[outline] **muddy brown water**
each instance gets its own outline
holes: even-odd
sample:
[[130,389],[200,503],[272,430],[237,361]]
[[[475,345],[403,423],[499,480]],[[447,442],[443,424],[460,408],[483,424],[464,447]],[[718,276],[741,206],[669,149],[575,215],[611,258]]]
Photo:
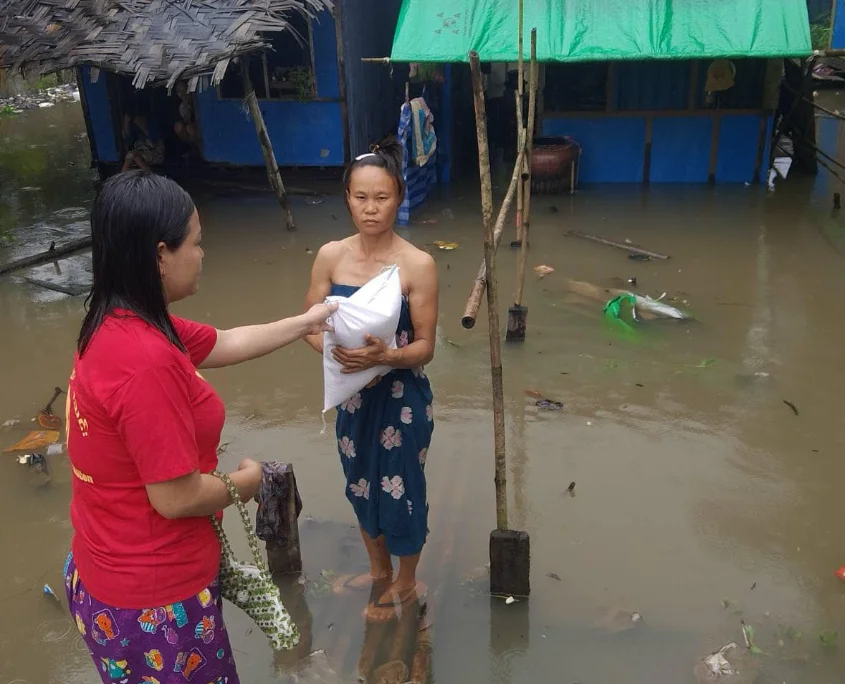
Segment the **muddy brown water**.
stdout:
[[[535,197],[529,266],[550,265],[556,270],[541,280],[528,272],[528,341],[504,348],[511,526],[531,533],[533,597],[509,605],[485,594],[488,535],[495,522],[488,354],[485,320],[470,332],[460,328],[460,317],[481,253],[477,190],[454,187],[418,213],[437,222],[400,231],[421,247],[439,240],[459,242],[456,251],[435,251],[442,287],[437,357],[429,369],[436,395],[437,431],[429,460],[431,535],[421,564],[435,626],[432,678],[440,682],[692,683],[695,661],[732,640],[742,644],[741,619],[754,626],[761,655],[759,682],[840,682],[845,662],[839,648],[823,646],[845,632],[845,585],[832,574],[845,560],[842,491],[845,481],[841,424],[845,224],[829,211],[834,184],[822,175],[812,182],[794,178],[771,194],[756,188],[587,188],[573,197]],[[306,635],[302,653],[321,649],[345,681],[354,681],[363,648],[390,650],[391,629],[364,629],[365,594],[336,597],[323,592],[320,573],[365,569],[331,434],[321,434],[321,370],[318,356],[301,343],[256,362],[207,373],[228,407],[223,464],[232,467],[242,456],[293,461],[304,499],[303,554],[311,588],[289,602]],[[96,682],[90,659],[64,609],[41,593],[46,582],[62,596],[61,571],[71,533],[68,512],[70,474],[64,456],[48,458],[52,479],[47,485],[9,454],[0,454],[0,607],[0,684]],[[200,294],[176,307],[177,313],[223,327],[269,320],[299,311],[315,250],[351,230],[339,195],[315,205],[293,199],[299,233],[287,234],[272,198],[197,192],[207,257]],[[92,196],[79,106],[65,105],[0,122],[2,226],[18,240],[0,248],[2,262],[59,236],[83,234]],[[23,278],[85,284],[90,263],[85,254],[0,279],[0,421],[19,419],[22,425],[0,429],[1,447],[22,436],[56,385],[66,384],[83,299],[51,292]],[[568,294],[564,277],[610,285],[636,276],[640,292],[686,299],[697,321],[644,323],[632,340],[604,322],[600,303]],[[231,606],[227,618],[243,682],[281,682],[293,658],[274,658],[264,638]],[[570,227],[671,254],[667,262],[634,263],[621,251],[563,236]],[[515,255],[505,248],[500,257],[503,320],[514,281]],[[602,616],[615,610],[638,612],[644,618],[628,631],[601,628]],[[566,404],[562,412],[542,411],[526,389]],[[248,549],[232,515],[226,525],[244,557]]]

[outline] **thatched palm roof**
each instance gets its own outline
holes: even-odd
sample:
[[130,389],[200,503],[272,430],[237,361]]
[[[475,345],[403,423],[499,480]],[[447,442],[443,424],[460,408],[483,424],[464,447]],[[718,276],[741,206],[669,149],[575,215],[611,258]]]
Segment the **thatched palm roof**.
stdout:
[[199,76],[211,74],[213,84],[221,80],[232,58],[268,47],[261,34],[290,30],[288,19],[293,11],[312,16],[323,10],[332,8],[332,0],[0,0],[0,66],[30,72],[46,73],[82,65],[90,65],[131,76],[136,87],[154,84],[172,85],[180,78],[192,79],[192,87]]

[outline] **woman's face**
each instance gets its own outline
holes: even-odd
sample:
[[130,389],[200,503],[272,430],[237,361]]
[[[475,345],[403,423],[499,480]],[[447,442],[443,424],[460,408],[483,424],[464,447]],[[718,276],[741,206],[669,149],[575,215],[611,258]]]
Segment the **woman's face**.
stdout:
[[188,235],[179,247],[173,250],[169,249],[165,243],[159,243],[158,248],[160,274],[167,304],[184,299],[198,292],[204,252],[201,246],[202,230],[196,208],[188,222]]
[[383,168],[369,165],[359,167],[352,172],[347,193],[347,201],[354,224],[361,235],[379,235],[392,229],[401,200],[395,179]]

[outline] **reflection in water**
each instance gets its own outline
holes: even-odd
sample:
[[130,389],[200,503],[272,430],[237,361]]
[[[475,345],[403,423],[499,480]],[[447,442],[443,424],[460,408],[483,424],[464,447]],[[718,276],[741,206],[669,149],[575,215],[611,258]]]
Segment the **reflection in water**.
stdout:
[[[529,276],[525,296],[531,311],[526,343],[504,348],[513,525],[530,532],[532,543],[532,598],[509,605],[489,597],[484,567],[495,516],[487,334],[483,325],[465,332],[458,321],[481,251],[476,189],[455,187],[424,209],[419,218],[440,217],[438,224],[412,225],[406,232],[421,247],[442,239],[462,245],[452,252],[434,250],[442,287],[438,352],[429,373],[438,395],[438,431],[428,462],[431,535],[420,568],[437,634],[436,649],[424,631],[413,653],[413,611],[387,626],[364,623],[367,592],[334,595],[325,576],[366,572],[368,564],[347,502],[332,435],[322,435],[320,361],[310,349],[298,345],[267,358],[206,374],[228,405],[222,467],[234,468],[242,457],[294,462],[305,508],[300,531],[307,584],[284,580],[285,599],[304,635],[298,653],[272,657],[265,638],[241,612],[228,606],[226,617],[243,681],[265,684],[332,668],[343,682],[401,660],[410,672],[429,655],[435,682],[524,684],[550,680],[642,684],[691,681],[692,664],[730,641],[741,642],[740,619],[754,625],[763,651],[762,682],[840,683],[844,653],[824,646],[820,636],[845,631],[842,585],[831,573],[845,561],[840,524],[845,440],[838,429],[845,326],[838,304],[845,290],[840,244],[845,218],[830,213],[831,179],[793,177],[775,189],[718,187],[586,188],[574,197],[535,197],[531,258],[556,270],[541,281]],[[341,195],[331,195],[317,206],[292,198],[300,232],[282,231],[273,198],[194,192],[204,225],[206,257],[200,294],[175,307],[176,313],[224,327],[276,318],[299,311],[316,248],[350,232]],[[57,589],[69,540],[69,474],[64,457],[48,457],[52,482],[36,488],[13,458],[0,459],[0,534],[4,540],[0,601],[8,619],[0,629],[0,684],[18,679],[41,684],[89,684],[93,672],[73,633],[59,640],[67,616],[40,592],[45,581]],[[31,243],[83,232],[92,189],[78,110],[55,108],[0,122],[0,223],[21,238],[0,247],[0,261],[24,252]],[[47,292],[24,278],[84,283],[91,261],[85,254],[0,279],[0,421],[21,420],[17,427],[0,428],[0,449],[22,437],[53,387],[65,385],[82,311],[82,298]],[[563,278],[610,284],[633,277],[644,294],[675,296],[692,307],[697,323],[639,326],[636,343],[617,337],[602,324],[601,303],[571,297]],[[673,256],[668,262],[633,263],[620,251],[563,237],[568,228],[641,244]],[[644,617],[637,629],[611,634],[592,626],[607,611],[637,612]],[[564,412],[540,411],[526,388],[566,404]],[[235,518],[228,533],[237,553],[247,554],[246,542]],[[508,289],[516,255],[502,252],[502,287]],[[577,497],[563,495],[570,481],[577,481]],[[296,661],[316,651],[304,673]],[[795,417],[783,400],[800,408]]]

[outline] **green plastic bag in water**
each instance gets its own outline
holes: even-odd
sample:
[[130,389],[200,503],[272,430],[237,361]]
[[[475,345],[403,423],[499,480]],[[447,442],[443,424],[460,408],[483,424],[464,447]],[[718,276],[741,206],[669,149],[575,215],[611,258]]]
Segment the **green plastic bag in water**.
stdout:
[[625,303],[630,304],[633,320],[637,321],[635,305],[636,305],[636,300],[633,294],[627,293],[616,296],[609,300],[605,305],[603,310],[606,320],[610,322],[613,326],[619,328],[627,335],[636,335],[636,330],[628,323],[622,319],[622,307]]

